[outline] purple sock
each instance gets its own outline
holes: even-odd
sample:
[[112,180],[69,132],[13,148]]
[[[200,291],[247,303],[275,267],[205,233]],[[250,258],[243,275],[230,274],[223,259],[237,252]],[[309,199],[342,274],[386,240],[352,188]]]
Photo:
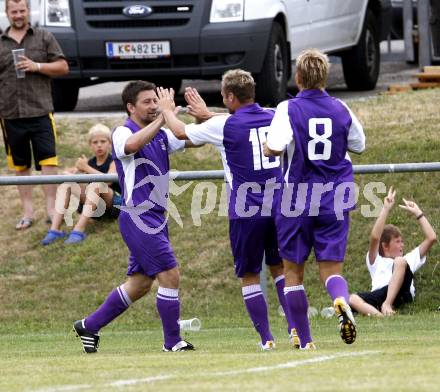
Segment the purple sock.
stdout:
[[115,289],[109,294],[104,303],[99,306],[97,310],[86,318],[84,322],[85,327],[90,333],[97,334],[101,328],[105,326],[121,314],[130,306],[132,302],[122,285]]
[[164,345],[166,349],[170,349],[182,340],[180,334],[180,329],[178,321],[180,317],[180,303],[178,295],[178,289],[175,289],[159,287],[156,298],[156,306],[162,321],[164,338]]
[[269,327],[267,304],[259,284],[242,287],[242,292],[245,304],[249,315],[251,319],[256,330],[260,335],[263,346],[267,341],[274,340]]
[[280,275],[274,279],[274,282],[276,286],[279,302],[285,314],[286,319],[288,326],[288,332],[289,334],[294,326],[292,318],[290,314],[289,309],[287,305],[284,293],[285,279],[284,275]]
[[333,301],[338,297],[344,297],[345,301],[349,304],[349,296],[348,285],[346,281],[342,276],[338,275],[332,275],[326,279],[325,285],[328,293]]
[[309,322],[307,314],[308,306],[308,302],[306,294],[303,285],[296,286],[285,287],[284,290],[287,305],[288,305],[290,314],[292,315],[293,322],[296,328],[297,333],[300,341],[301,347],[304,348],[306,344],[312,341]]

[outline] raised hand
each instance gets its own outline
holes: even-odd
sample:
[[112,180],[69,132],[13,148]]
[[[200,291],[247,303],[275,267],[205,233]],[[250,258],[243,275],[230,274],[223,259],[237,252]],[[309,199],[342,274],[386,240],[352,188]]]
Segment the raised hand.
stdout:
[[162,87],[158,87],[156,91],[158,98],[157,106],[158,105],[159,112],[163,112],[168,110],[174,112],[174,111],[176,107],[174,100],[174,91],[171,87],[171,89],[167,89]]
[[418,205],[413,201],[409,201],[404,198],[402,198],[404,205],[399,205],[399,207],[411,213],[415,216],[418,216],[423,213],[422,212]]
[[212,116],[211,112],[209,111],[205,102],[196,89],[191,87],[186,87],[184,95],[187,105],[188,113],[197,119],[202,120],[206,120]]
[[396,191],[394,190],[393,189],[392,185],[389,189],[388,195],[385,197],[384,202],[384,208],[388,210],[390,210],[394,205],[395,201]]

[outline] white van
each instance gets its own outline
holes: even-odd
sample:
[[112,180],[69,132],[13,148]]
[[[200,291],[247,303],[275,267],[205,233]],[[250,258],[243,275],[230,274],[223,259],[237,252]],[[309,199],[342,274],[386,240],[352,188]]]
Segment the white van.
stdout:
[[[73,110],[77,102],[79,87],[106,81],[144,79],[179,90],[182,79],[217,79],[228,69],[239,68],[252,72],[257,82],[256,89],[257,100],[262,104],[275,105],[286,97],[286,86],[292,70],[291,64],[302,49],[312,47],[341,57],[345,80],[349,89],[366,90],[374,88],[379,74],[380,58],[379,42],[388,36],[392,0],[159,0],[30,0],[33,22],[37,22],[38,11],[41,3],[40,24],[54,35],[66,56],[71,71],[66,77],[54,80],[53,91],[55,111]],[[0,5],[4,10],[4,0],[0,0]]]

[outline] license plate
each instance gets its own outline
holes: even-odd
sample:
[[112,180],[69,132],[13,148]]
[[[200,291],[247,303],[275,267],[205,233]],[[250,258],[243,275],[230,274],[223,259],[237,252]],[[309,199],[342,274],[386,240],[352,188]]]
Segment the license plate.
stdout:
[[108,58],[127,59],[161,58],[170,56],[170,41],[152,41],[150,42],[106,42],[106,53]]

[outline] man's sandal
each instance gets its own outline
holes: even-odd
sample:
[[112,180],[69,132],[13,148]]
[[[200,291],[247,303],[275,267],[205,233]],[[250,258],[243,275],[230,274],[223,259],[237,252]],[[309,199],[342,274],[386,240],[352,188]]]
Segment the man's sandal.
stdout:
[[32,218],[22,217],[15,227],[16,230],[23,230],[27,229],[31,227],[33,223],[33,219]]

